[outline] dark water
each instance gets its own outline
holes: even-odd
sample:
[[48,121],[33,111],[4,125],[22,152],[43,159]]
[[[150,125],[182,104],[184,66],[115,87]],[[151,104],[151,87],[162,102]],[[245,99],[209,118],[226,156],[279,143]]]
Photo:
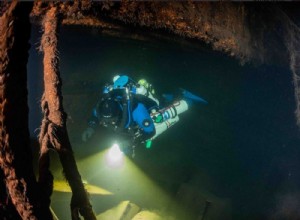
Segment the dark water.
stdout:
[[[219,198],[230,198],[232,207],[231,213],[232,219],[300,219],[296,206],[300,204],[299,193],[300,174],[298,169],[300,152],[299,129],[296,125],[294,115],[295,104],[291,73],[288,68],[273,66],[263,66],[241,65],[234,59],[208,49],[204,45],[202,50],[181,44],[156,40],[149,42],[100,36],[94,29],[67,27],[61,29],[59,49],[63,84],[64,107],[68,115],[68,130],[75,154],[78,158],[85,158],[97,153],[96,143],[100,143],[102,138],[95,137],[90,143],[84,144],[81,140],[81,134],[86,126],[86,121],[104,83],[111,80],[115,74],[126,74],[136,79],[145,78],[153,84],[158,94],[175,91],[179,88],[184,88],[206,99],[209,104],[196,106],[180,117],[180,122],[153,142],[153,147],[149,150],[139,150],[138,155],[132,162],[163,190],[176,198],[176,193],[183,183],[193,183],[200,192],[208,192]],[[139,194],[134,191],[134,187],[140,187],[143,183],[133,180],[130,184],[131,188],[122,189],[121,183],[126,177],[103,178],[97,182],[94,167],[83,166],[81,175],[94,184],[100,184],[113,191],[115,187],[119,189],[114,198],[91,198],[94,209],[100,213],[121,201],[128,199],[148,208],[158,208],[141,195],[147,192],[147,187],[141,189]],[[42,88],[41,81],[35,80],[41,78],[42,74],[41,56],[32,51],[29,66],[29,75],[30,129],[33,137],[37,134],[33,132],[39,125],[40,111],[38,105]],[[69,207],[69,195],[53,194],[53,206],[62,219],[67,219],[68,213],[59,211],[58,206]],[[33,36],[34,42],[38,41],[38,34],[34,28]]]

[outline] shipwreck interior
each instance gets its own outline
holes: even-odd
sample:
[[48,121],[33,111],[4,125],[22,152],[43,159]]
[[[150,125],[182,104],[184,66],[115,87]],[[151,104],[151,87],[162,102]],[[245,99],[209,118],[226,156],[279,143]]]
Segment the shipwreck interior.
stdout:
[[[26,81],[28,110],[28,146],[32,152],[33,173],[37,176],[37,183],[51,191],[36,191],[45,193],[52,215],[44,219],[79,219],[78,214],[87,219],[200,220],[299,219],[300,191],[300,167],[299,109],[300,103],[299,82],[300,18],[295,9],[299,9],[299,4],[269,3],[252,4],[248,3],[176,2],[105,2],[75,1],[71,3],[33,3],[28,18],[30,22],[30,31]],[[177,93],[182,87],[207,100],[207,105],[196,104],[180,116],[180,121],[156,139],[149,150],[141,145],[135,149],[135,156],[126,155],[121,163],[115,166],[107,163],[107,151],[114,141],[115,135],[100,127],[88,141],[83,141],[82,136],[93,108],[100,97],[103,86],[119,74],[125,74],[137,80],[143,78],[151,82],[158,97],[163,100],[163,94]],[[27,216],[18,208],[14,199],[6,205],[1,204],[7,197],[1,192],[0,207],[7,219]],[[3,21],[13,3],[2,4],[1,13]],[[9,163],[2,159],[0,176],[9,179],[5,169]],[[8,132],[2,132],[2,149],[10,145],[4,141]],[[9,180],[0,184],[10,194]],[[48,216],[37,211],[29,211],[27,215]],[[1,74],[6,76],[7,71],[2,64]],[[48,45],[54,46],[54,51],[48,51]],[[7,87],[1,86],[1,90],[4,95]],[[0,128],[5,130],[5,119]],[[21,153],[12,147],[12,153]]]

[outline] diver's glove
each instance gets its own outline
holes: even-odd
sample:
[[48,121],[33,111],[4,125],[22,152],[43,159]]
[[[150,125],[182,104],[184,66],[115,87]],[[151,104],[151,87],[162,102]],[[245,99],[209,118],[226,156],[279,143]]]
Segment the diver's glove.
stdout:
[[93,134],[94,134],[95,130],[93,128],[89,127],[82,133],[82,141],[85,142],[89,139],[90,139]]

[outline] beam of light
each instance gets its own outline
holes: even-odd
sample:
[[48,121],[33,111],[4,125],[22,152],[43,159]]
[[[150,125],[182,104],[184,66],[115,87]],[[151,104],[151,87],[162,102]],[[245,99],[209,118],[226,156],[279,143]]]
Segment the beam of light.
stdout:
[[[122,154],[123,166],[113,167],[107,163],[107,157],[109,154],[110,149],[107,149],[99,153],[90,156],[78,162],[78,165],[81,175],[91,183],[103,187],[113,193],[116,201],[125,200],[133,201],[139,206],[159,209],[163,207],[167,207],[172,201],[167,193],[165,192],[151,179],[130,159],[124,154]],[[97,203],[95,200],[93,204]],[[99,199],[95,198],[93,199],[97,200]]]
[[[124,154],[122,154],[122,166],[112,166],[107,163],[108,156],[111,149],[106,149],[101,152],[93,154],[93,155],[77,160],[78,169],[83,179],[87,180],[91,184],[106,189],[113,194],[109,198],[107,197],[103,201],[103,195],[99,195],[91,193],[90,197],[95,213],[98,214],[103,213],[104,211],[114,207],[117,202],[127,200],[132,202],[143,209],[154,210],[163,210],[169,207],[175,207],[176,213],[172,212],[172,216],[180,213],[182,209],[170,196],[170,195],[163,190],[150,178],[130,159]],[[52,201],[55,212],[59,217],[64,215],[65,210],[69,208],[69,196],[65,204],[60,203],[58,207],[55,200],[63,196],[65,197],[71,195],[66,193],[62,195],[56,193],[54,196]],[[112,151],[117,151],[115,146]],[[113,158],[118,158],[118,156]]]

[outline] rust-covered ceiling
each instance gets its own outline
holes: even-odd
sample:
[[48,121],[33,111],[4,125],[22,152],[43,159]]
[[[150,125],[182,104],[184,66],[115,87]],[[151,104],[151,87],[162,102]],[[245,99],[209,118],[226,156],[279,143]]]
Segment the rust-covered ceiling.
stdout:
[[31,16],[37,21],[51,5],[59,7],[63,25],[84,25],[97,27],[103,31],[121,31],[125,29],[143,28],[149,32],[160,31],[167,33],[171,33],[187,39],[195,39],[210,44],[213,49],[220,50],[231,56],[238,58],[242,63],[248,61],[253,60],[261,62],[284,60],[286,56],[279,57],[287,53],[284,43],[285,28],[288,28],[285,23],[292,15],[287,14],[286,8],[289,8],[283,4],[275,3],[233,2],[204,2],[182,1],[171,2],[167,1],[106,1],[102,2],[82,1],[77,1],[65,3],[58,3],[52,4],[38,1],[36,2]]
[[[296,113],[297,123],[300,124],[300,94],[299,90],[300,82],[299,64],[300,60],[300,32],[299,28],[300,20],[297,10],[300,6],[299,2],[231,2],[167,1],[102,1],[79,0],[67,2],[59,1],[52,2],[48,1],[35,1],[31,15],[32,22],[37,24],[41,23],[46,12],[52,7],[56,7],[58,11],[58,18],[62,25],[80,25],[91,26],[98,29],[99,33],[122,37],[149,39],[153,38],[166,40],[182,39],[196,47],[198,43],[206,43],[214,50],[220,51],[240,61],[241,64],[248,62],[259,64],[265,63],[289,66],[293,76],[296,104]],[[7,3],[0,2],[0,16],[7,10]],[[31,5],[32,2],[25,2]]]

